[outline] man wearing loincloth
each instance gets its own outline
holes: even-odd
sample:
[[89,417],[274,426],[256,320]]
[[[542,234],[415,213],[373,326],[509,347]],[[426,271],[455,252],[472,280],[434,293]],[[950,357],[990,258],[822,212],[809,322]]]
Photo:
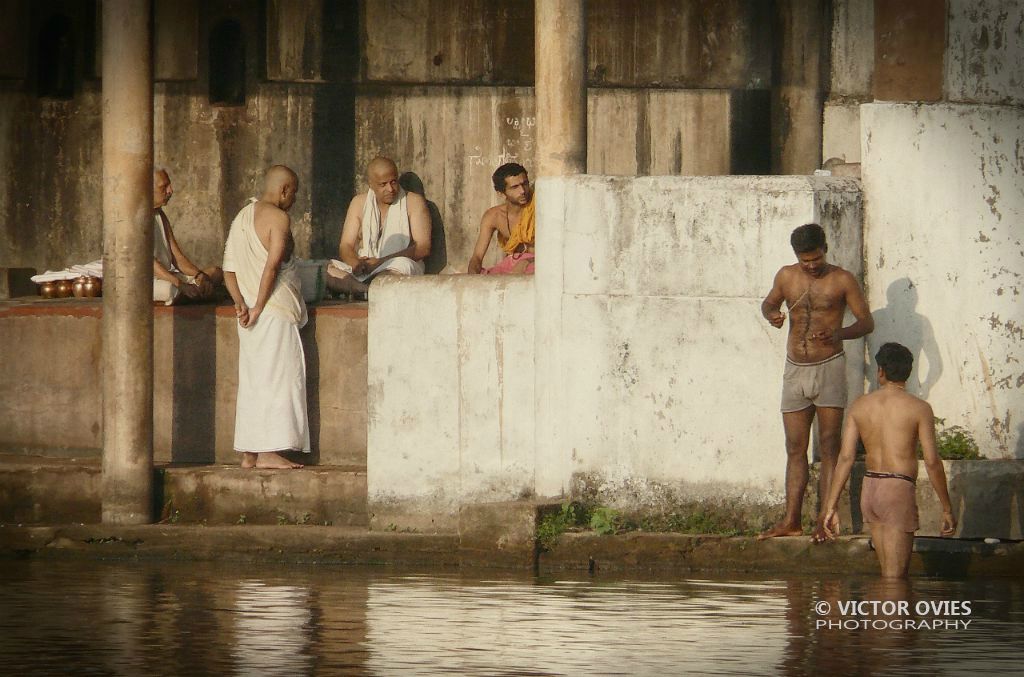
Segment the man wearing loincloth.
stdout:
[[339,247],[340,259],[332,260],[327,269],[327,287],[335,293],[365,293],[371,280],[380,275],[422,275],[425,270],[424,260],[431,252],[431,222],[426,200],[419,194],[406,192],[399,184],[397,167],[393,161],[384,157],[375,157],[366,169],[367,192],[352,198],[343,226]]
[[[808,479],[807,452],[812,422],[817,415],[820,453],[819,502],[827,494],[835,465],[839,447],[841,424],[847,396],[846,367],[842,341],[863,337],[873,330],[874,324],[859,284],[851,273],[826,261],[827,246],[824,231],[818,224],[806,224],[795,229],[790,236],[797,263],[782,267],[775,276],[773,287],[761,305],[762,316],[774,327],[782,328],[786,317],[780,307],[786,301],[790,317],[781,406],[787,451],[785,515],[781,521],[760,535],[759,539],[802,534],[801,509]],[[821,510],[811,538],[817,543],[826,540]],[[846,328],[841,325],[847,307],[857,320]]]
[[[482,218],[477,243],[467,269],[467,273],[504,274],[532,274],[534,270],[535,206],[532,189],[526,169],[517,163],[506,163],[498,168],[492,176],[493,187],[505,202],[487,210]],[[481,266],[494,233],[506,255],[497,265],[486,269]]]
[[917,449],[920,445],[927,473],[940,502],[942,513],[941,536],[953,535],[957,522],[953,515],[943,465],[937,454],[933,411],[928,403],[904,391],[912,368],[913,356],[907,348],[897,343],[885,343],[876,354],[879,389],[854,401],[843,427],[841,450],[828,496],[823,505],[826,514],[824,524],[828,537],[833,538],[840,532],[836,510],[840,494],[852,470],[858,438],[863,442],[866,452],[866,473],[861,493],[861,509],[864,522],[868,524],[883,578],[906,578],[915,532],[919,527],[915,488],[918,471]]

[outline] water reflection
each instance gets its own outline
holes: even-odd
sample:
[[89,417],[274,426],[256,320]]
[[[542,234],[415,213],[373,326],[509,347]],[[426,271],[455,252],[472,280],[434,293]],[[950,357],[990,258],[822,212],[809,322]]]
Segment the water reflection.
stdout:
[[[463,576],[401,575],[386,570],[303,566],[246,569],[203,563],[101,563],[32,560],[0,562],[5,583],[0,589],[0,673],[24,675],[65,673],[141,675],[222,674],[249,675],[540,674],[875,674],[999,674],[1016,670],[1024,633],[1024,587],[1019,580],[944,581],[929,578],[893,584],[872,578],[756,580],[743,578],[622,581],[598,580],[538,580],[527,576],[484,579]],[[954,630],[896,630],[871,626],[828,629],[822,622],[843,622],[842,603],[876,601],[879,611],[864,618],[890,620],[880,607],[945,601],[970,600],[970,625]]]

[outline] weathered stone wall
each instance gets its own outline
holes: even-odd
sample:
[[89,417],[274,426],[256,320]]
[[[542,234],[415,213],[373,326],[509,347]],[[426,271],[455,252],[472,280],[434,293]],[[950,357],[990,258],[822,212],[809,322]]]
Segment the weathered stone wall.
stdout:
[[[102,425],[100,367],[101,344],[101,308],[99,302],[71,301],[0,307],[0,346],[17,347],[18,359],[0,359],[0,452],[83,457],[98,456],[102,446]],[[204,306],[154,307],[154,454],[156,462],[238,463],[238,456],[232,451],[237,383],[237,328],[231,307]],[[324,465],[364,465],[366,461],[366,310],[360,307],[322,306],[310,311],[310,321],[302,332],[307,368],[307,394],[314,462]]]
[[1024,254],[1021,225],[1024,220],[1024,109],[999,106],[884,104],[863,105],[863,179],[866,198],[865,253],[870,306],[875,309],[876,329],[870,337],[870,355],[885,341],[894,340],[909,346],[917,359],[909,388],[927,399],[948,425],[963,425],[978,442],[984,455],[999,458],[1024,458],[1024,368],[1024,311],[1021,300],[1024,289]]
[[455,530],[462,503],[505,501],[529,497],[534,493],[534,281],[532,277],[439,276],[416,279],[385,279],[375,291],[369,318],[368,387],[369,409],[367,473],[371,525],[397,525],[425,530]]
[[[779,402],[786,333],[770,328],[758,308],[778,268],[794,261],[788,238],[792,228],[809,221],[822,222],[830,237],[830,259],[859,275],[862,268],[860,189],[854,179],[776,178],[615,177],[583,176],[539,181],[538,244],[544,253],[535,278],[493,279],[461,276],[383,281],[370,309],[368,487],[372,520],[423,529],[453,528],[459,502],[502,501],[530,495],[565,496],[581,476],[600,501],[634,509],[655,508],[675,500],[731,501],[743,506],[772,504],[781,498],[785,461]],[[850,396],[863,393],[863,341],[847,342]]]
[[1024,106],[1024,6],[1014,0],[917,0],[894,3],[881,0],[833,0],[830,94],[824,110],[823,159],[834,157],[860,163],[860,103],[875,101],[947,102]]
[[[539,217],[539,246],[557,254],[538,267],[537,350],[537,490],[540,495],[555,495],[569,490],[568,479],[582,475],[597,478],[598,494],[608,502],[650,505],[672,498],[735,500],[744,503],[769,503],[781,496],[784,446],[778,406],[785,346],[785,332],[772,329],[760,316],[759,305],[777,269],[793,261],[788,238],[793,227],[815,220],[829,233],[829,259],[859,275],[861,271],[861,209],[859,183],[850,180],[799,178],[636,178],[577,177],[542,183]],[[860,340],[847,343],[850,395],[863,392]]]
[[[154,7],[156,161],[169,169],[177,193],[168,210],[185,251],[203,265],[218,263],[230,218],[255,189],[261,171],[272,162],[290,163],[300,174],[300,193],[292,214],[300,255],[334,256],[348,199],[359,189],[365,161],[378,152],[393,156],[403,170],[417,173],[436,208],[437,262],[462,267],[468,259],[482,212],[496,201],[488,176],[501,160],[520,159],[532,170],[533,3],[423,0],[366,0],[348,3],[217,0],[212,2],[157,0]],[[814,168],[820,144],[805,142],[816,135],[814,84],[805,77],[818,63],[800,51],[776,51],[778,23],[804,31],[784,33],[792,47],[816,24],[803,19],[815,2],[788,0],[777,11],[756,0],[600,1],[588,3],[588,76],[590,80],[590,172],[608,174],[757,174]],[[12,55],[0,68],[0,142],[0,265],[55,268],[100,257],[99,55],[102,30],[87,2],[4,0],[5,14],[28,30],[0,32]],[[68,101],[37,98],[35,88],[36,41],[41,23],[57,12],[73,17],[78,38],[76,94]],[[245,105],[210,105],[210,34],[222,20],[236,21],[245,43]],[[772,100],[773,64],[780,59],[779,74],[789,93]],[[808,157],[797,164],[772,164],[774,157]],[[787,122],[772,132],[772,118],[784,114]]]

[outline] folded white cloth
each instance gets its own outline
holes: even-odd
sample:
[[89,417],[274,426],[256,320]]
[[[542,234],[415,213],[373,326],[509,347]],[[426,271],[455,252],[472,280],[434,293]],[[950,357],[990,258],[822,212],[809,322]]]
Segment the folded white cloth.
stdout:
[[68,280],[83,276],[89,276],[103,278],[102,259],[83,264],[76,264],[59,271],[49,271],[30,277],[32,281],[38,284],[49,281]]

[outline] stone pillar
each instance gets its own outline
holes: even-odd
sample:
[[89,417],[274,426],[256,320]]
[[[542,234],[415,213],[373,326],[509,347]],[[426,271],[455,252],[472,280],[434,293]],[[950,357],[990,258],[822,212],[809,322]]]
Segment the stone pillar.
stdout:
[[587,173],[587,102],[585,21],[584,0],[545,0],[535,4],[535,79],[537,130],[537,160],[536,176],[554,176]]
[[106,524],[140,524],[152,522],[153,442],[152,281],[153,93],[150,0],[104,0],[102,17],[103,189],[104,260],[102,380],[103,384],[103,490],[102,521]]
[[778,0],[775,4],[775,55],[777,78],[773,89],[772,106],[772,173],[786,175],[809,174],[821,166],[824,91],[827,80],[828,48],[828,4],[823,0]]

